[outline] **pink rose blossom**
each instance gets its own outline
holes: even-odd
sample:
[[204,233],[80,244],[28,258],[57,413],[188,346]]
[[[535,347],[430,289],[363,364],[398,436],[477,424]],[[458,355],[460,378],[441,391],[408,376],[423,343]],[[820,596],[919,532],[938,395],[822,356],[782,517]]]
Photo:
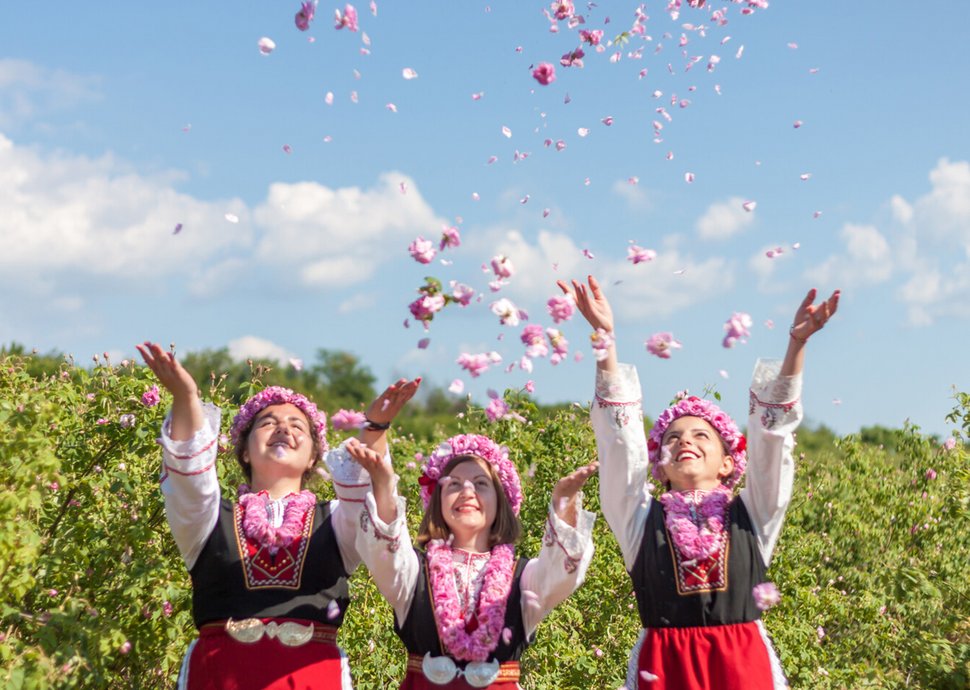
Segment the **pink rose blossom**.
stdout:
[[475,290],[465,284],[459,283],[455,283],[453,286],[452,296],[455,300],[457,302],[463,306],[467,306],[475,294]]
[[560,0],[551,3],[550,8],[554,17],[558,20],[570,19],[574,16],[575,10],[574,3],[570,0]]
[[461,240],[459,231],[457,227],[445,227],[443,230],[439,248],[443,250],[446,248],[455,248],[460,246]]
[[553,348],[553,352],[550,358],[551,363],[555,365],[564,360],[568,354],[568,350],[569,344],[567,340],[559,329],[547,328],[546,334]]
[[762,612],[774,606],[780,602],[781,595],[775,584],[770,582],[764,582],[754,587],[752,591],[756,605]]
[[434,258],[437,252],[432,241],[423,239],[425,238],[419,236],[409,244],[408,249],[411,256],[418,262],[424,264],[430,263]]
[[454,379],[451,383],[448,388],[449,392],[456,394],[461,394],[464,390],[464,382],[460,379]]
[[949,437],[943,444],[943,448],[948,451],[953,450],[956,446],[956,439],[953,437]]
[[353,429],[360,429],[366,422],[366,416],[361,412],[344,409],[341,409],[332,415],[330,419],[331,424],[334,429],[343,431]]
[[315,4],[311,1],[309,2],[303,1],[301,8],[295,15],[295,26],[301,31],[307,31],[315,15]]
[[[271,39],[267,37],[261,37],[259,40],[257,45],[260,53],[264,56],[268,56],[275,50],[276,46],[275,42]],[[182,228],[182,223],[178,223],[173,234],[177,234]]]
[[596,360],[601,361],[605,360],[609,355],[609,350],[613,345],[615,341],[612,333],[608,332],[601,328],[597,328],[595,332],[590,337],[591,345],[593,349]]
[[358,17],[356,9],[351,4],[346,4],[342,15],[339,9],[335,9],[335,29],[339,30],[345,28],[352,32],[357,32],[359,27],[358,24]]
[[135,423],[136,419],[135,415],[131,414],[123,414],[119,419],[119,423],[122,428],[131,428]]
[[671,358],[671,349],[680,349],[682,346],[680,342],[674,339],[670,332],[659,332],[652,335],[645,343],[646,349],[652,354],[660,358],[667,359]]
[[542,326],[537,324],[529,324],[524,328],[520,337],[521,341],[527,346],[526,353],[527,358],[543,357],[548,354],[548,348],[546,344],[544,331]]
[[546,86],[552,83],[556,79],[555,68],[551,63],[545,62],[541,62],[535,68],[532,73],[533,78],[541,84]]
[[433,319],[434,314],[441,310],[445,305],[445,298],[441,295],[423,295],[410,304],[409,308],[413,316],[424,323],[426,327],[428,323]]
[[603,30],[580,30],[579,34],[582,41],[587,43],[592,46],[599,46],[604,33]]
[[503,255],[497,255],[491,259],[491,266],[493,271],[498,278],[508,279],[514,274],[514,267],[510,259]]
[[724,327],[726,334],[722,344],[726,348],[731,348],[739,341],[743,343],[746,342],[746,338],[750,336],[750,328],[753,322],[749,314],[741,312],[736,312],[729,318]]
[[502,325],[506,325],[514,327],[518,325],[520,321],[521,312],[511,301],[506,298],[502,298],[491,304],[491,312],[498,316]]
[[157,385],[154,385],[142,394],[141,400],[142,404],[147,407],[153,407],[159,404],[160,400],[159,390]]
[[491,365],[500,363],[503,360],[497,352],[493,352],[476,354],[462,353],[456,361],[462,368],[469,372],[472,377],[476,378],[486,371]]
[[645,249],[636,245],[632,245],[628,247],[628,255],[627,259],[635,265],[652,261],[656,256],[656,251],[649,249]]
[[547,301],[547,310],[555,324],[570,320],[574,314],[575,310],[575,304],[571,295],[564,295],[562,296],[554,296]]
[[132,645],[130,641],[126,640],[119,648],[119,653],[123,655],[127,655],[132,649]]
[[531,394],[534,393],[535,387],[534,381],[530,380],[528,381],[527,381],[524,387],[525,391]]
[[577,48],[572,51],[563,55],[560,60],[560,65],[564,67],[570,67],[574,66],[580,69],[584,67],[583,58],[585,57],[585,53],[581,48]]
[[935,480],[937,477],[937,472],[933,469],[932,468],[927,470],[925,474],[925,478],[929,480]]

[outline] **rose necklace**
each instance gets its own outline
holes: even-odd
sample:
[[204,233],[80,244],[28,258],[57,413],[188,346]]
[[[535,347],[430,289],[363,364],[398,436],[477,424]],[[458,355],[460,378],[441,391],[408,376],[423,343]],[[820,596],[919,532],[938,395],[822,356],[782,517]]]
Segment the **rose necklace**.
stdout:
[[278,527],[274,527],[269,520],[271,501],[268,491],[241,495],[239,502],[244,514],[242,523],[243,531],[248,538],[267,548],[273,556],[280,548],[289,546],[302,534],[304,520],[307,510],[316,503],[316,497],[312,492],[304,490],[297,494],[292,493],[285,497],[286,504],[283,514],[282,524]]
[[[508,544],[502,544],[494,547],[483,573],[483,583],[473,619],[467,622],[462,612],[454,574],[454,566],[451,546],[440,540],[432,540],[427,547],[427,558],[434,609],[440,638],[445,648],[455,659],[467,661],[485,661],[498,644],[502,632],[514,568],[514,548]],[[477,623],[477,627],[467,630]]]
[[681,556],[688,561],[703,561],[714,555],[723,543],[728,506],[732,495],[729,489],[722,487],[709,491],[698,490],[670,491],[660,496],[660,500],[665,509],[665,523],[674,545]]

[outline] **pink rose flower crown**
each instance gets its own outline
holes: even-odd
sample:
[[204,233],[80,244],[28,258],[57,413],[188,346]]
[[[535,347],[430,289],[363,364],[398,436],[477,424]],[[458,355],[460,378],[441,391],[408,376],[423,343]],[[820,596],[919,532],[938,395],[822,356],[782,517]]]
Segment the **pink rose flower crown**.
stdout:
[[442,443],[427,459],[419,482],[421,486],[421,495],[425,508],[429,506],[433,488],[441,478],[443,469],[452,458],[463,455],[470,455],[482,458],[493,466],[514,514],[518,517],[523,498],[519,476],[516,467],[509,457],[507,448],[499,445],[486,436],[471,434],[461,434],[453,437]]
[[259,412],[271,405],[292,404],[305,413],[319,440],[321,457],[329,448],[326,438],[327,416],[314,403],[304,396],[290,389],[278,386],[271,386],[256,394],[244,403],[234,418],[231,427],[231,439],[234,446],[238,446],[246,432]]

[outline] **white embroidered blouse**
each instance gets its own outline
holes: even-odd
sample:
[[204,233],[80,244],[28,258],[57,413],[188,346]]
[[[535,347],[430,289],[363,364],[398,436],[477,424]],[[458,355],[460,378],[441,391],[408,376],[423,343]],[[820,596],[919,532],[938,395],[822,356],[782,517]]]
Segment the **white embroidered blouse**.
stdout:
[[[525,593],[520,603],[526,636],[530,636],[546,616],[582,584],[593,553],[592,530],[596,515],[579,507],[577,511],[577,524],[575,528],[560,519],[550,504],[542,546],[538,557],[529,560],[522,573],[521,590]],[[356,548],[381,592],[393,608],[399,625],[403,625],[409,612],[419,573],[419,564],[405,522],[405,501],[395,491],[397,515],[389,524],[381,521],[373,494],[367,490],[363,504],[352,504],[358,511],[356,525]],[[457,588],[463,608],[476,605],[481,589],[483,572],[488,559],[483,556],[454,548],[453,555]],[[352,511],[346,510],[341,519],[350,519]],[[343,489],[337,484],[337,495],[341,496]]]
[[[591,420],[596,439],[600,465],[600,492],[604,515],[619,543],[626,567],[631,570],[636,560],[652,498],[645,485],[651,480],[641,401],[641,391],[636,367],[622,363],[613,375],[596,368],[596,399],[591,409]],[[794,471],[793,451],[795,444],[794,433],[803,416],[800,400],[802,375],[780,376],[781,361],[760,359],[755,366],[750,394],[747,434],[747,469],[740,495],[757,533],[760,552],[767,566],[781,531],[786,510],[791,499]]]

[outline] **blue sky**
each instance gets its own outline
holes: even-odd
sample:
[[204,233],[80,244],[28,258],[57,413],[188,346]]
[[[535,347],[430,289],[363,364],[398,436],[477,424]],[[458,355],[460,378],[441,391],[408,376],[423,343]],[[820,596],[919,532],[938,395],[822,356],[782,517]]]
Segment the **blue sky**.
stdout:
[[[847,434],[872,423],[898,427],[906,419],[944,435],[953,386],[968,390],[966,346],[970,323],[970,137],[966,130],[967,29],[944,4],[771,1],[770,7],[742,16],[744,4],[716,1],[671,17],[666,2],[643,2],[646,33],[598,52],[588,48],[583,68],[559,66],[559,58],[579,45],[578,29],[604,29],[604,44],[632,27],[638,2],[576,3],[586,25],[551,32],[542,2],[437,2],[358,4],[360,32],[333,29],[334,3],[321,3],[308,33],[293,26],[299,2],[241,2],[202,10],[191,2],[60,6],[48,17],[26,2],[0,5],[0,341],[71,352],[81,359],[101,351],[131,357],[134,343],[151,338],[188,350],[228,346],[234,354],[312,360],[317,347],[356,353],[382,381],[420,374],[442,387],[461,377],[475,398],[534,379],[539,401],[586,401],[591,397],[593,360],[581,319],[559,325],[583,361],[535,359],[533,372],[505,369],[522,358],[521,327],[501,326],[488,305],[504,296],[529,313],[531,322],[552,326],[544,307],[557,278],[597,274],[615,305],[621,358],[638,364],[648,413],[655,415],[677,390],[716,385],[729,412],[743,417],[749,373],[758,356],[782,356],[792,314],[808,287],[844,290],[840,314],[809,346],[804,397],[808,419]],[[406,309],[427,274],[472,285],[483,301],[446,307],[425,332]],[[416,236],[436,239],[451,225],[459,227],[463,243],[421,266],[406,249]],[[454,363],[460,353],[495,351],[504,361],[474,381]],[[723,322],[740,310],[755,322],[748,343],[722,348]],[[511,258],[517,273],[495,294],[481,266],[500,253]],[[670,331],[684,345],[667,361],[648,355],[643,342],[657,331]],[[557,79],[546,87],[531,79],[532,64],[555,62]],[[635,266],[625,259],[630,242],[657,251],[656,260]],[[256,44],[264,35],[277,43],[271,55],[261,55]],[[726,25],[710,16],[723,7]]]

